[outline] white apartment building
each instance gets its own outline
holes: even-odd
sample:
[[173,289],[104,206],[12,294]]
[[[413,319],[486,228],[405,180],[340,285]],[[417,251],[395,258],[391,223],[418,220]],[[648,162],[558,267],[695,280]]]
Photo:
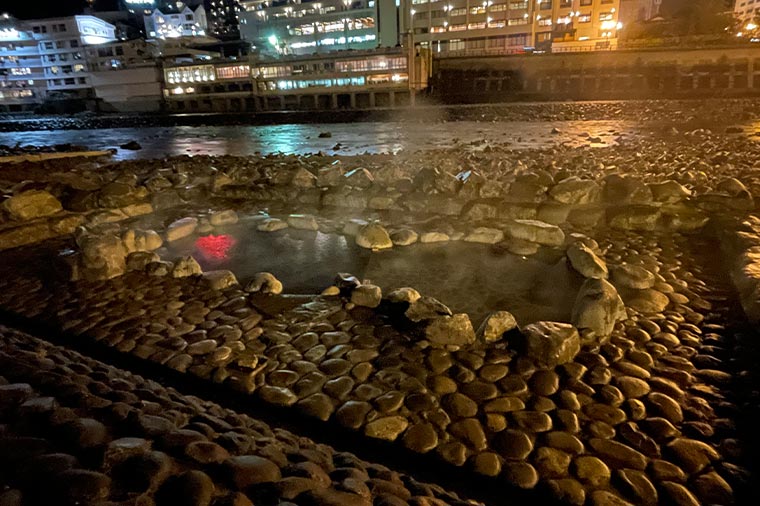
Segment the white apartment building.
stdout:
[[26,26],[11,17],[3,16],[0,20],[0,111],[18,111],[27,109],[44,98],[46,90],[46,83],[38,43],[39,36],[34,35],[30,27]]
[[160,9],[156,9],[144,16],[146,36],[150,38],[164,39],[185,37],[206,36],[208,23],[206,12],[202,4],[193,9],[181,2]]
[[73,16],[71,17],[36,20],[30,22],[32,32],[39,37],[38,45],[47,84],[48,96],[54,95],[76,97],[88,97],[91,93],[92,85],[89,74],[89,68],[86,57],[86,47],[106,43],[115,40],[115,26],[93,16]]
[[22,110],[42,102],[47,98],[84,98],[92,95],[92,86],[85,50],[87,46],[114,41],[114,26],[92,16],[76,16],[28,21],[21,21],[4,16],[0,23],[0,108],[10,110]]
[[617,32],[622,26],[619,21],[620,0],[408,0],[412,6],[406,11],[407,19],[405,25],[413,28],[415,43],[430,48],[434,54],[467,55],[520,53],[534,48],[545,51],[565,51],[614,49],[617,44]]

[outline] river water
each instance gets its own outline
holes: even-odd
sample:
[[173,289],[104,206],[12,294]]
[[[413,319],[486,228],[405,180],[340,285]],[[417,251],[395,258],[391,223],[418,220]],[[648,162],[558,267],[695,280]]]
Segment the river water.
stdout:
[[[460,145],[470,149],[481,149],[490,144],[498,144],[520,149],[548,146],[561,143],[577,146],[603,147],[616,144],[621,135],[628,138],[643,134],[644,130],[633,121],[535,121],[487,122],[467,121],[419,123],[403,122],[378,122],[244,126],[190,126],[11,132],[0,132],[0,145],[49,145],[70,143],[94,149],[116,149],[115,160],[147,159],[181,155],[230,155],[241,156],[282,152],[300,154],[317,153],[351,155],[365,153],[398,152],[404,150],[431,149]],[[132,140],[137,141],[143,148],[137,151],[123,150],[118,147]],[[320,137],[320,133],[329,133],[331,137]]]

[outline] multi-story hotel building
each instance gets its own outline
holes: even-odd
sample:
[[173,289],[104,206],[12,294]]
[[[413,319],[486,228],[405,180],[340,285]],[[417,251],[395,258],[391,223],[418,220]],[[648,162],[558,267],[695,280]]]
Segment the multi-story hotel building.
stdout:
[[617,33],[620,28],[619,17],[620,0],[408,0],[412,5],[405,13],[407,17],[406,25],[413,28],[415,43],[432,48],[433,54],[466,55],[519,53],[529,49],[548,51],[610,49],[616,47]]
[[38,44],[40,37],[32,32],[31,26],[27,26],[10,17],[4,16],[0,19],[0,111],[18,111],[27,109],[44,99],[47,87]]
[[0,30],[0,105],[5,109],[24,109],[50,98],[84,98],[92,95],[92,85],[85,50],[86,46],[101,44],[115,40],[114,26],[93,16],[73,16],[69,17],[28,21],[24,22],[10,18],[3,18]]
[[256,46],[261,54],[294,55],[303,55],[350,49],[365,50],[380,47],[394,47],[400,43],[400,9],[395,0],[242,0],[244,10],[241,14],[240,29],[242,37]]

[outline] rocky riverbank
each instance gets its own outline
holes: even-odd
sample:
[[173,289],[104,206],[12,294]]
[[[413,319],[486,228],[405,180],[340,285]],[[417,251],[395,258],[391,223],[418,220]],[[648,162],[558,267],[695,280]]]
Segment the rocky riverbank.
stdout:
[[[546,492],[568,504],[730,504],[744,501],[754,493],[745,425],[758,384],[749,364],[732,356],[736,345],[752,358],[757,351],[743,327],[727,272],[756,245],[740,224],[755,211],[760,182],[754,169],[760,148],[750,139],[698,130],[664,139],[642,139],[601,150],[564,147],[519,151],[499,146],[397,155],[338,156],[184,157],[136,163],[64,162],[19,165],[0,173],[5,197],[0,242],[6,250],[0,270],[0,306],[9,313],[59,331],[71,345],[105,350],[276,407],[371,441],[386,441],[393,452],[415,452],[451,468],[507,486]],[[261,272],[241,286],[233,271],[204,271],[193,257],[171,258],[167,243],[223,237],[226,226],[248,219],[264,234],[287,234],[288,229],[341,236],[382,259],[383,251],[464,241],[520,257],[539,255],[554,259],[558,285],[579,286],[568,321],[543,321],[518,326],[508,307],[494,307],[481,326],[412,286],[382,291],[376,282],[341,273],[319,294],[292,298],[275,273]],[[728,236],[746,240],[719,256]]]
[[700,99],[696,100],[637,100],[629,101],[521,103],[471,106],[450,106],[422,105],[413,110],[343,111],[315,112],[288,112],[245,114],[135,115],[105,115],[83,114],[72,116],[6,116],[0,123],[0,132],[14,132],[44,130],[69,130],[156,127],[229,125],[255,125],[301,123],[323,123],[377,121],[400,121],[425,124],[452,121],[481,121],[485,122],[520,121],[630,120],[640,122],[658,122],[682,125],[721,125],[747,121],[760,116],[760,102],[756,99]]

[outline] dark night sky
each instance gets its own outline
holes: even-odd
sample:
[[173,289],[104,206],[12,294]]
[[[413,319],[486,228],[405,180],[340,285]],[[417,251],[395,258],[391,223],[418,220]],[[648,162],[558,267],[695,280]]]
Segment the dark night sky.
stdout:
[[[16,17],[24,19],[40,18],[79,14],[87,4],[86,0],[0,0],[0,13],[6,12]],[[117,0],[97,0],[96,6],[104,8],[116,8]]]

